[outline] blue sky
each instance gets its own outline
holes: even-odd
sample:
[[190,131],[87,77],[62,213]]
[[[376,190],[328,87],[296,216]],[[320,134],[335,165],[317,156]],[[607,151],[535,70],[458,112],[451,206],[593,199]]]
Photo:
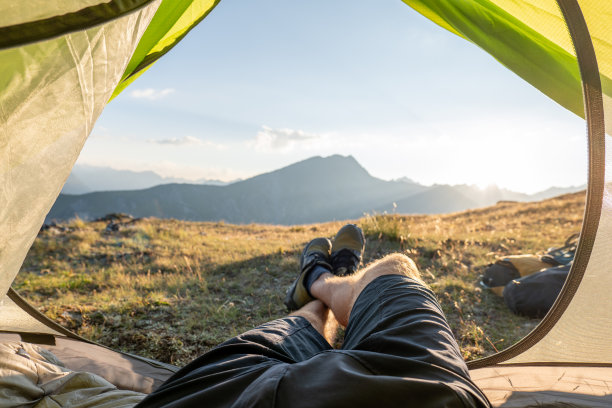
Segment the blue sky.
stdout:
[[77,163],[135,170],[153,170],[164,176],[222,179],[243,178],[275,169],[315,155],[352,154],[372,175],[386,179],[406,176],[423,183],[475,184],[483,186],[493,183],[519,191],[532,192],[550,187],[583,184],[586,180],[586,133],[584,121],[562,108],[516,76],[477,47],[441,29],[398,0],[377,2],[374,8],[371,1],[224,0],[179,45],[108,105],[98,122]]

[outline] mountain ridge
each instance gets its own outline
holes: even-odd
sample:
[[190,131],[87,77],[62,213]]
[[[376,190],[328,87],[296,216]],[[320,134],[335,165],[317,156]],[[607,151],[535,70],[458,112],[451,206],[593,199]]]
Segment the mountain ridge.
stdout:
[[228,182],[218,180],[201,178],[202,179],[192,180],[176,177],[164,177],[150,170],[146,171],[119,170],[108,167],[84,165],[76,165],[71,173],[62,189],[62,194],[76,195],[104,191],[124,191],[145,189],[157,186],[156,185],[177,183],[186,184],[227,185],[240,180],[235,180]]
[[[501,200],[528,201],[531,196],[498,188],[479,189],[473,186],[462,185],[456,186],[442,185],[426,186],[403,180],[387,181],[374,177],[352,156],[333,155],[326,157],[316,156],[264,174],[222,186],[172,183],[159,185],[144,189],[134,190],[94,192],[79,195],[61,194],[46,218],[47,222],[54,220],[65,220],[77,216],[86,220],[95,219],[114,212],[128,213],[136,217],[147,217],[172,218],[195,221],[224,221],[237,223],[301,224],[355,218],[371,212],[390,212],[419,214],[452,212],[489,205]],[[550,191],[559,193],[559,188]]]

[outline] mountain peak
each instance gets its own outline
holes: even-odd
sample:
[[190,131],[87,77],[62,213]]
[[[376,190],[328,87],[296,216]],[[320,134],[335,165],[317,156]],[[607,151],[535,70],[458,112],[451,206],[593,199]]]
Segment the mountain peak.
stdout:
[[342,186],[342,188],[350,188],[367,185],[380,180],[374,178],[351,156],[332,155],[327,157],[315,156],[273,171],[237,183],[237,185],[252,184],[258,185],[260,189],[264,189],[272,185],[281,187],[287,191],[290,190],[300,194],[310,191],[314,193],[328,190],[329,195],[335,189],[329,186]]
[[313,162],[322,162],[320,161],[331,162],[349,164],[355,165],[361,168],[362,167],[352,155],[348,155],[346,156],[338,154],[334,154],[329,156],[313,156],[298,162],[294,163],[295,164]]
[[359,164],[355,158],[352,155],[344,156],[336,154],[327,157],[317,156],[311,157],[302,161],[298,162],[276,171],[285,171],[292,168],[298,169],[301,171],[307,170],[312,171],[316,174],[320,173],[324,171],[328,177],[334,177],[337,175],[349,175],[353,177],[371,177],[365,168]]

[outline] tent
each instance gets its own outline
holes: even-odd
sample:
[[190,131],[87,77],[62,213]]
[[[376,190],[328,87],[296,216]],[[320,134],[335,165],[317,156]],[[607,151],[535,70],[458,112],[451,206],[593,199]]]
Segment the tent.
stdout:
[[[121,388],[149,392],[177,368],[140,357],[119,353],[81,338],[46,318],[9,288],[45,218],[63,186],[95,122],[106,104],[166,53],[213,10],[219,0],[65,0],[58,2],[35,0],[26,3],[1,0],[0,11],[0,297],[0,341],[15,340],[44,344],[71,368],[94,372]],[[468,363],[473,377],[496,406],[513,407],[551,404],[594,407],[612,405],[612,393],[608,385],[612,378],[612,277],[609,266],[612,244],[612,174],[605,162],[612,163],[610,131],[612,127],[612,2],[605,0],[403,0],[405,3],[450,32],[476,44],[514,72],[567,109],[585,118],[588,132],[589,160],[589,182],[581,237],[571,273],[552,310],[532,332],[515,345],[495,355]]]

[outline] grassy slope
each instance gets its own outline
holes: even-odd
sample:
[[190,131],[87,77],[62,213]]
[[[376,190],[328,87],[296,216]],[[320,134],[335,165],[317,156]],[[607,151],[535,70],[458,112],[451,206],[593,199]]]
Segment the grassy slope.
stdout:
[[[285,315],[282,297],[297,273],[299,254],[304,244],[316,236],[332,237],[344,222],[297,226],[244,225],[152,219],[142,219],[118,225],[119,231],[106,231],[107,222],[85,222],[78,220],[42,231],[30,251],[13,287],[49,316],[79,334],[112,347],[176,364],[183,364],[222,341],[266,321]],[[537,321],[511,315],[500,298],[478,288],[477,281],[485,266],[497,257],[511,254],[540,252],[549,247],[561,245],[568,235],[579,231],[584,205],[584,193],[578,193],[536,203],[500,203],[493,207],[445,215],[420,216],[374,215],[357,220],[368,240],[365,256],[366,263],[389,253],[399,251],[411,256],[418,264],[424,277],[438,296],[466,359],[478,358],[509,346],[533,328]]]

